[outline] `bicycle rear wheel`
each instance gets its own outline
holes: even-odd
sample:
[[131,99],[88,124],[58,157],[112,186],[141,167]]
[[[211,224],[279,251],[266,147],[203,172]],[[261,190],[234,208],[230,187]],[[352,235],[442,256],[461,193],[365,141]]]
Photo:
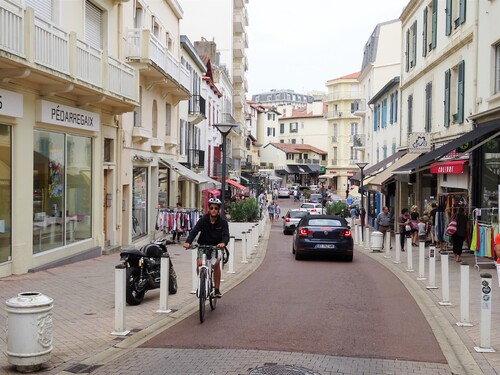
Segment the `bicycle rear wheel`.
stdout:
[[202,268],[199,272],[199,288],[198,292],[199,300],[199,313],[200,323],[204,323],[205,310],[206,300],[208,291],[206,290],[207,280],[207,270]]

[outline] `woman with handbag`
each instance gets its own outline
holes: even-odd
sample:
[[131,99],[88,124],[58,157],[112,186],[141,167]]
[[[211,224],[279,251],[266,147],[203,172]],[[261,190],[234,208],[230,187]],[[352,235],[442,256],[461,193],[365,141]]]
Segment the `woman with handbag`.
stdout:
[[412,245],[415,246],[419,246],[417,245],[418,235],[418,224],[420,215],[419,214],[417,210],[417,205],[413,205],[411,208],[410,219],[411,217],[411,224],[410,222],[411,229]]
[[410,236],[411,232],[410,223],[411,222],[410,218],[410,214],[408,208],[403,208],[401,211],[401,215],[399,216],[398,223],[400,235],[400,239],[401,251],[405,251],[404,248],[407,236]]
[[465,211],[463,207],[460,207],[455,217],[456,225],[456,230],[454,234],[452,234],[452,240],[454,257],[456,262],[461,262],[461,257],[463,245],[467,232],[468,217],[465,215]]

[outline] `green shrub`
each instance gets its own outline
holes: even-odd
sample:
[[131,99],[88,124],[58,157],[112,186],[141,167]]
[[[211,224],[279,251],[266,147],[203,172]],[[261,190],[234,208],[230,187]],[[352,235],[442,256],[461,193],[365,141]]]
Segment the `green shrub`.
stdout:
[[349,209],[347,204],[340,201],[338,201],[331,204],[326,204],[325,209],[326,207],[326,213],[332,215],[340,215],[343,217],[349,217]]
[[238,222],[250,222],[258,220],[259,212],[258,203],[256,199],[252,198],[248,198],[246,199],[237,201],[229,203],[228,208],[229,215],[231,221]]

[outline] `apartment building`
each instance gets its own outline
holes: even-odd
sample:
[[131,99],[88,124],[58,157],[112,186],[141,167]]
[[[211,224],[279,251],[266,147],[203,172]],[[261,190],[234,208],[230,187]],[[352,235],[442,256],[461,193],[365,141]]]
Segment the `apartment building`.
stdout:
[[101,253],[101,249],[108,243],[119,243],[124,195],[122,190],[120,149],[124,136],[121,126],[121,114],[133,111],[141,101],[138,88],[139,73],[125,61],[122,22],[125,4],[109,0],[72,2],[62,1],[4,1],[0,1],[0,24],[4,26],[0,35],[0,156],[2,163],[0,170],[2,204],[0,208],[0,276],[23,273],[66,259]]
[[328,156],[326,172],[328,184],[331,188],[333,193],[339,196],[343,196],[349,185],[349,180],[359,169],[355,164],[358,160],[357,149],[358,145],[357,141],[361,140],[360,123],[360,117],[355,115],[359,105],[361,97],[361,93],[359,87],[359,72],[358,72],[330,80],[326,82],[328,93],[325,102],[328,108],[325,116],[328,123],[328,130],[327,137],[331,141],[327,150]]

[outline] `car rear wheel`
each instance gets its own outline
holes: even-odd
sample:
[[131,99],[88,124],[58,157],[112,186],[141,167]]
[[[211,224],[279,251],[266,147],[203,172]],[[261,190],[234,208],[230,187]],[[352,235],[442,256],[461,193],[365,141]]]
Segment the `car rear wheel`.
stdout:
[[295,251],[295,260],[302,260],[303,258],[303,254],[299,254],[301,253]]
[[353,254],[349,254],[351,255],[344,255],[343,260],[347,262],[352,262],[353,260]]

